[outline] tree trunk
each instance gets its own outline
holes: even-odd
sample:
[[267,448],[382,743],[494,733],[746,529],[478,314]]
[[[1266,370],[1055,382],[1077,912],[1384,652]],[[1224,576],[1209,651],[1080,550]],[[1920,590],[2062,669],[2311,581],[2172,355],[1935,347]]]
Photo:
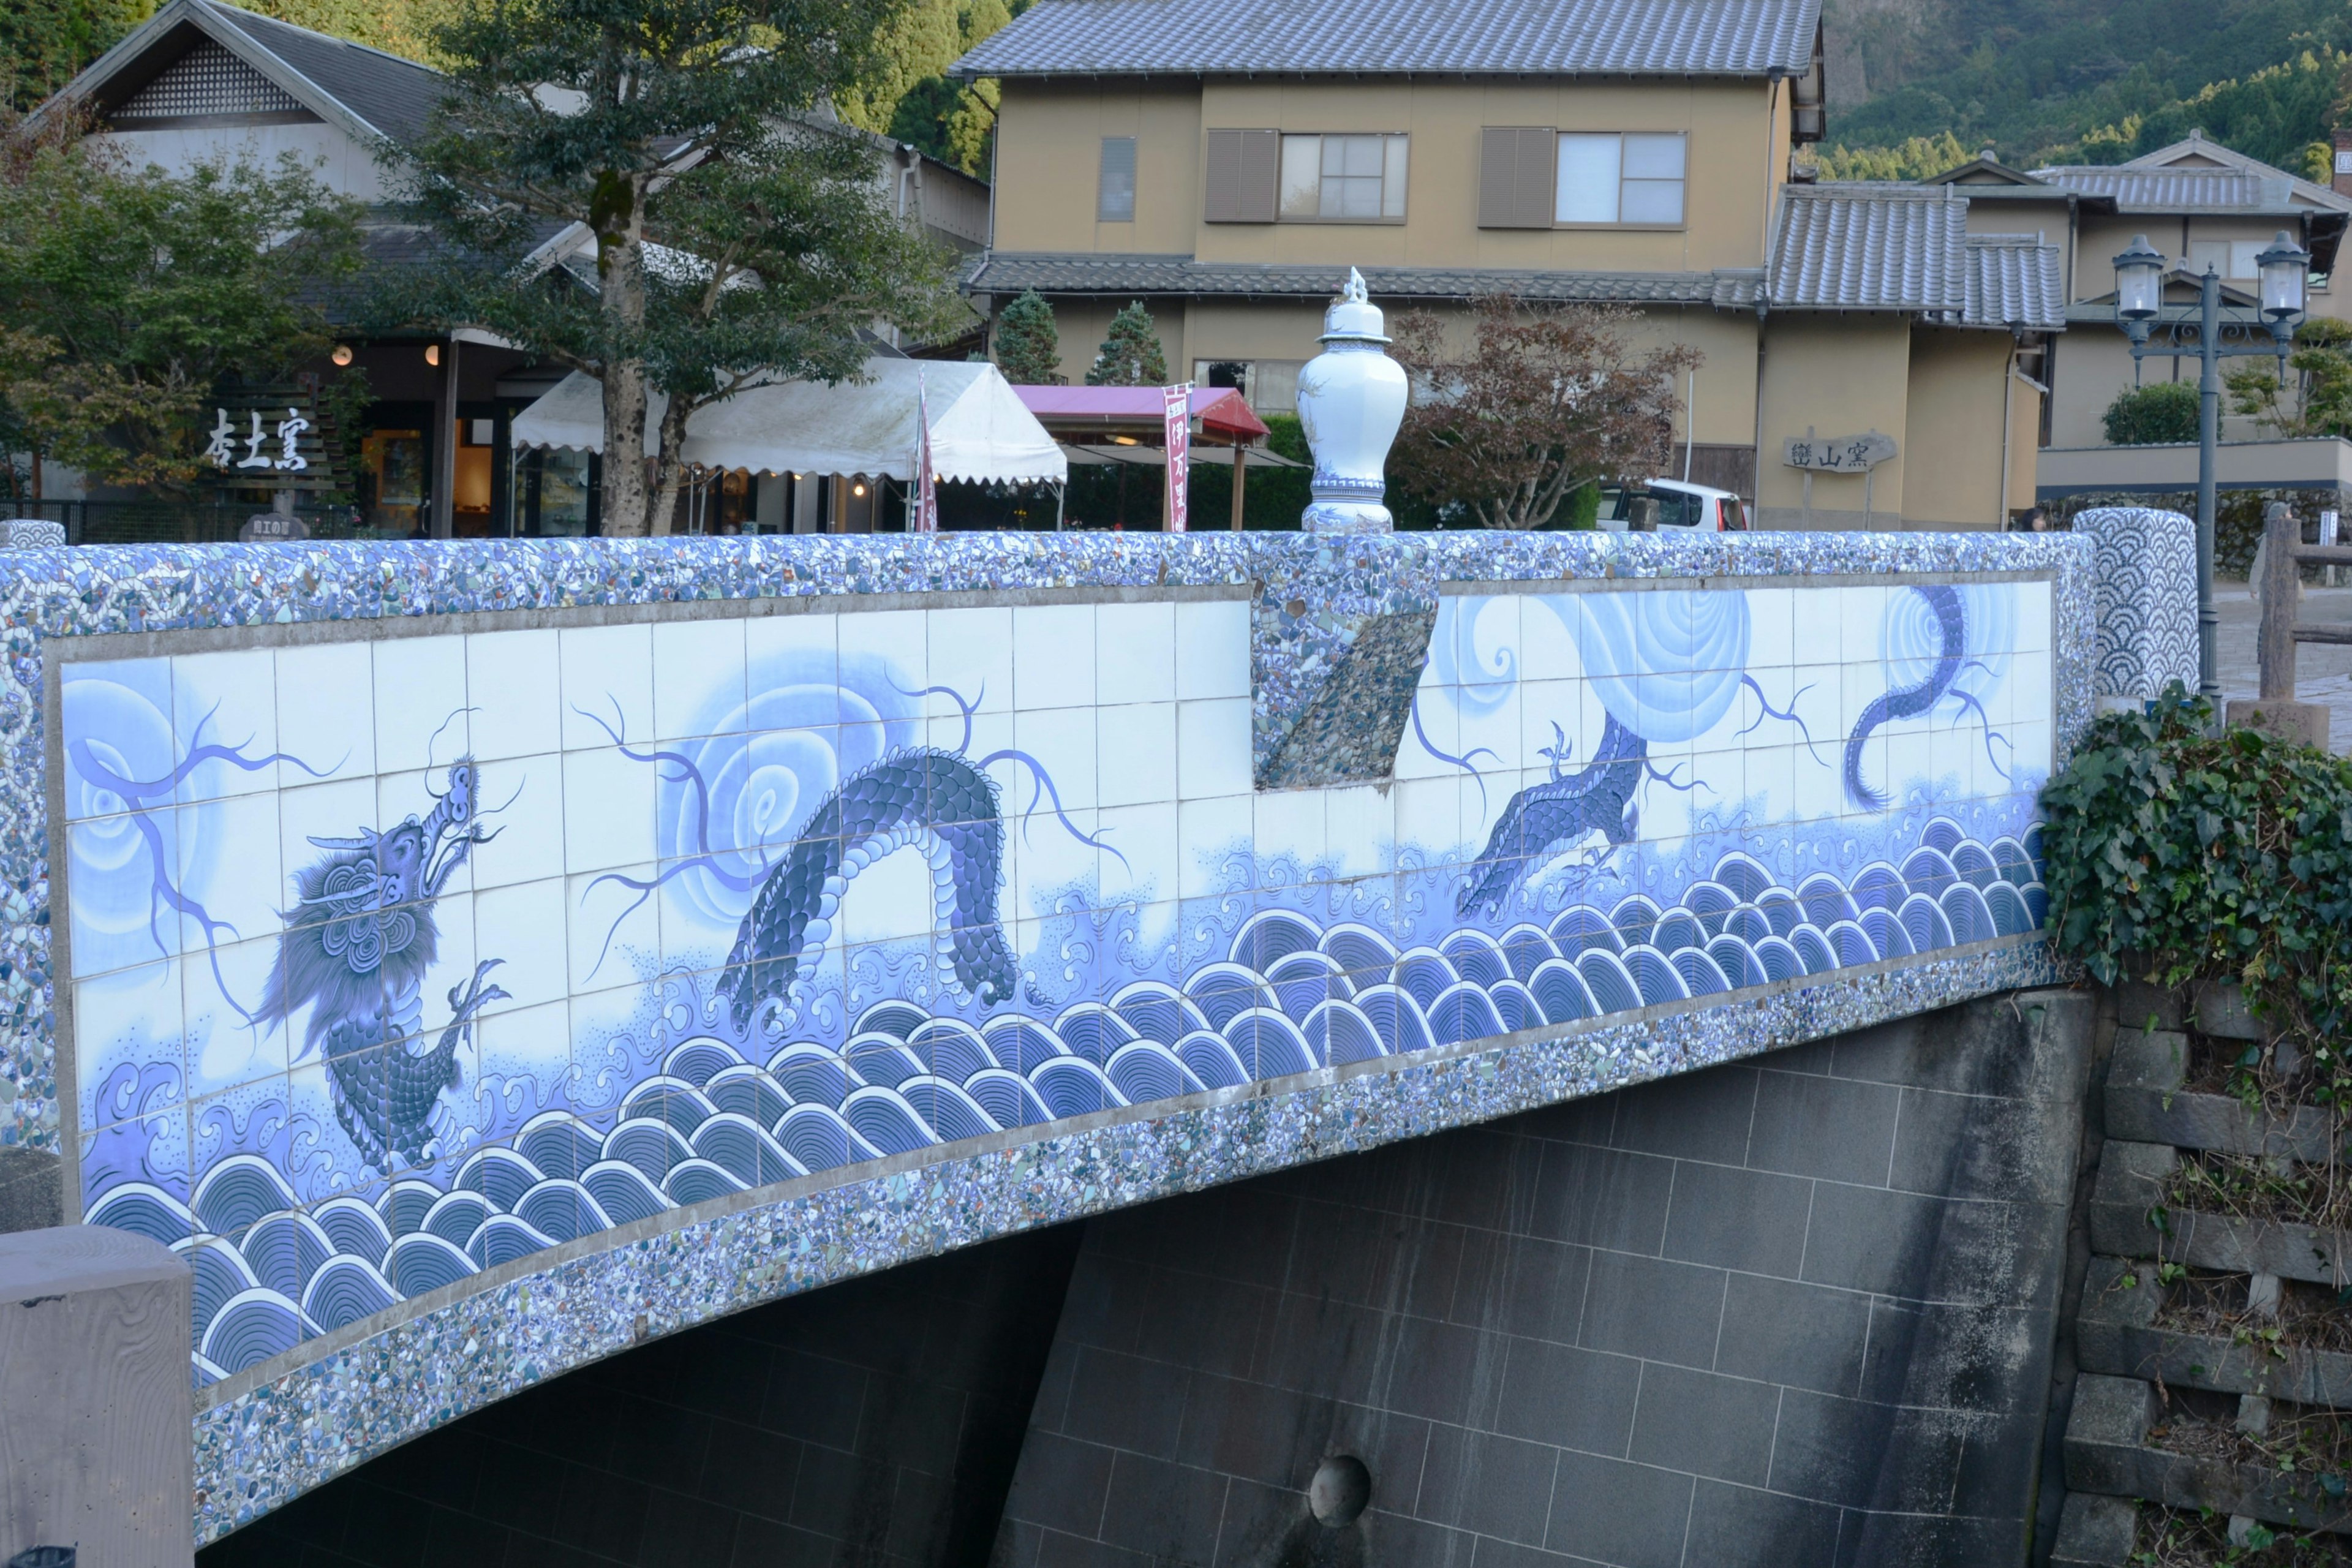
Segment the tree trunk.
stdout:
[[607,361],[604,371],[604,458],[603,468],[602,531],[609,537],[645,537],[648,530],[647,488],[643,452],[647,407],[646,363],[634,347],[641,339],[646,310],[642,239],[641,202],[632,202],[625,220],[600,237],[601,305],[615,341],[625,346],[621,355]]
[[650,513],[650,532],[657,537],[677,533],[677,512],[687,466],[677,455],[683,451],[686,421],[691,411],[684,399],[673,397],[666,408],[659,426],[659,452],[656,469],[657,481]]

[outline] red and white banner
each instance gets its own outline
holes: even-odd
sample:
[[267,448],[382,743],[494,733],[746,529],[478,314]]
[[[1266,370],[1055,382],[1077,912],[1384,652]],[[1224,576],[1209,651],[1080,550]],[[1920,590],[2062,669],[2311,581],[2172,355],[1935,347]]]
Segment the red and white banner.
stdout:
[[910,525],[910,531],[938,532],[938,510],[936,483],[929,426],[927,386],[919,372],[919,447],[917,462],[917,482],[914,513]]
[[1192,389],[1191,383],[1164,387],[1164,437],[1166,465],[1166,511],[1169,531],[1186,531],[1188,527],[1189,489],[1190,399]]

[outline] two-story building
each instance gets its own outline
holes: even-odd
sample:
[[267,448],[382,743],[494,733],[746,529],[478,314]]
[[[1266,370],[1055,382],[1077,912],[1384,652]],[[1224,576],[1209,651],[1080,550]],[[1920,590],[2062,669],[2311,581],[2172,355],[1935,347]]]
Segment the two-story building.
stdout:
[[[2259,255],[2284,231],[2312,254],[2308,309],[2312,315],[2344,319],[2352,301],[2331,285],[2336,254],[2352,212],[2352,195],[2308,181],[2192,133],[2189,138],[2120,165],[2066,165],[2022,171],[2005,165],[1989,153],[1929,182],[1966,195],[1971,233],[2030,233],[2062,247],[2069,332],[2049,351],[2043,446],[2081,449],[2104,443],[2103,415],[2115,395],[2136,383],[2128,342],[2114,322],[2114,258],[2142,235],[2173,263],[2167,297],[2187,304],[2209,266],[2221,278],[2225,307],[2251,310],[2256,304]],[[2139,369],[2140,379],[2197,379],[2195,361],[2151,358]],[[2227,417],[2224,436],[2248,439],[2259,434],[2250,418]]]
[[[1706,357],[1682,392],[1677,469],[1747,496],[1764,526],[1994,527],[2032,502],[2044,345],[2065,326],[2062,246],[2039,233],[1975,233],[1965,192],[1951,186],[1791,184],[1797,149],[1820,137],[1824,112],[1819,0],[1482,0],[1442,8],[1399,0],[1042,0],[955,68],[1003,84],[988,251],[968,276],[975,303],[988,310],[1033,288],[1055,303],[1067,375],[1081,377],[1112,311],[1134,299],[1150,309],[1171,363],[1211,384],[1239,385],[1263,412],[1286,408],[1329,297],[1352,264],[1383,306],[1456,311],[1481,292],[1631,308],[1643,333],[1692,345]],[[1873,432],[1892,437],[1895,454],[1865,474],[1809,473],[1788,463],[1788,442]]]

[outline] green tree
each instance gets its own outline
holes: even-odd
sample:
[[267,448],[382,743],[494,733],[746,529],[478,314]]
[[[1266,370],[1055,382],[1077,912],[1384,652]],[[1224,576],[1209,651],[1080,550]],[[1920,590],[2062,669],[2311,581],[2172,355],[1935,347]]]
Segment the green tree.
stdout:
[[2273,362],[2244,362],[2226,374],[2232,412],[2254,417],[2271,431],[2290,437],[2329,436],[2352,438],[2352,324],[2328,318],[2311,317],[2298,330],[2287,364],[2294,375],[2283,385]]
[[[898,0],[512,0],[467,9],[436,34],[451,86],[415,155],[415,201],[442,236],[447,253],[428,293],[404,304],[408,315],[481,324],[538,354],[601,380],[604,419],[603,516],[608,532],[637,536],[667,524],[680,476],[677,438],[665,440],[653,497],[644,465],[621,458],[643,449],[650,390],[668,395],[663,435],[676,437],[693,410],[772,378],[852,379],[864,363],[856,331],[883,322],[921,334],[938,327],[948,306],[945,256],[893,216],[876,179],[876,154],[859,140],[793,118],[862,89],[898,15]],[[593,291],[524,267],[550,231],[578,222],[595,237]]]
[[1169,384],[1169,368],[1151,318],[1139,300],[1117,311],[1085,380],[1089,386],[1157,386]]
[[1831,180],[1915,181],[1927,179],[1971,161],[1976,153],[1963,146],[1948,130],[1934,137],[1911,137],[1894,147],[1825,147],[1818,157],[1821,177]]
[[146,18],[153,7],[144,0],[13,0],[0,10],[0,75],[5,75],[7,106],[26,111],[66,85],[70,79]]
[[0,153],[0,393],[13,422],[45,453],[103,482],[183,492],[206,470],[205,426],[216,384],[226,378],[276,380],[325,353],[331,342],[325,308],[356,276],[361,258],[357,205],[327,191],[290,153],[275,165],[203,163],[182,176],[125,166],[96,142],[19,131]]
[[2190,442],[2200,439],[2200,403],[2199,391],[2192,383],[2159,382],[2123,391],[2111,403],[2102,417],[2106,439],[2113,446]]
[[[998,82],[987,78],[961,85],[940,73],[917,79],[907,86],[889,114],[888,134],[972,175],[986,176],[989,143],[1001,95]],[[965,0],[959,14],[957,54],[969,50],[1010,22],[1013,13],[1003,0]]]
[[993,344],[998,364],[1007,380],[1016,384],[1053,384],[1062,380],[1057,331],[1052,305],[1032,289],[1007,306],[998,318]]
[[843,120],[865,129],[887,134],[900,100],[921,81],[941,77],[961,52],[959,0],[904,0],[884,26],[871,61],[856,80],[845,84],[833,95],[833,106]]

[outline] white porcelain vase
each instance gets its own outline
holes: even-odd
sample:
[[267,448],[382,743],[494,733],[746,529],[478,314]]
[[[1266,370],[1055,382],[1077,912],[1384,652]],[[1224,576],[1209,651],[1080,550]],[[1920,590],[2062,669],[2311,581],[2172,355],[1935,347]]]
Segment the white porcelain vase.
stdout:
[[1384,505],[1384,463],[1410,399],[1409,381],[1403,369],[1385,353],[1384,314],[1368,301],[1361,274],[1352,268],[1341,296],[1327,309],[1322,353],[1301,369],[1296,405],[1315,460],[1310,487],[1311,500],[1301,524],[1309,532],[1385,532],[1392,530],[1392,517]]

